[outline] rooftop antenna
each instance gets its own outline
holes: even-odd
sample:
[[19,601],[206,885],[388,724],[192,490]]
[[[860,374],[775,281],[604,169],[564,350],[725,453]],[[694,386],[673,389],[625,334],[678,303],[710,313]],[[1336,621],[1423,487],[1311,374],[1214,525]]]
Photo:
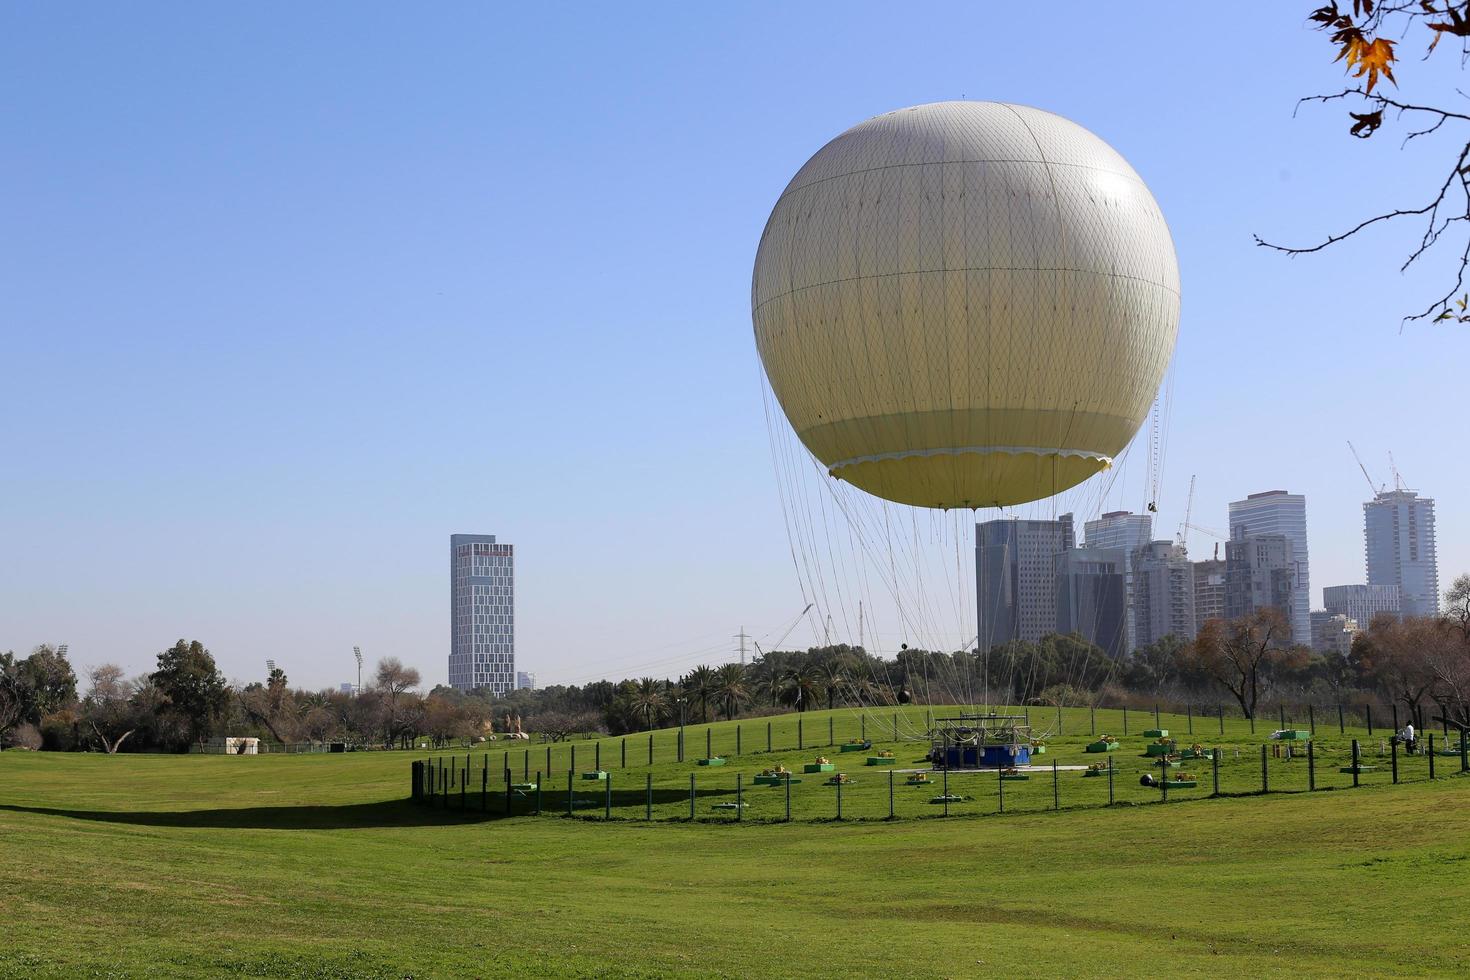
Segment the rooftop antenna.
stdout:
[[357,665],[358,677],[357,688],[354,693],[360,694],[361,688],[361,675],[363,662],[363,658],[361,650],[359,646],[354,645],[353,650]]
[[1391,470],[1393,474],[1395,487],[1395,491],[1401,491],[1405,489],[1401,476],[1396,466],[1392,452],[1390,450],[1388,454],[1390,463]]

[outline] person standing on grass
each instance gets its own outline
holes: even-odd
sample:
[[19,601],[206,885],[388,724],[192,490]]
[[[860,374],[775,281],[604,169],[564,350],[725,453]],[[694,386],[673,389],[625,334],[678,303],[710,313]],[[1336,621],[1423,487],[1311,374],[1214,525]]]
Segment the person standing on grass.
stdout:
[[1406,724],[1404,728],[1399,734],[1399,739],[1406,747],[1407,754],[1416,754],[1417,748],[1416,735],[1415,730],[1411,722]]

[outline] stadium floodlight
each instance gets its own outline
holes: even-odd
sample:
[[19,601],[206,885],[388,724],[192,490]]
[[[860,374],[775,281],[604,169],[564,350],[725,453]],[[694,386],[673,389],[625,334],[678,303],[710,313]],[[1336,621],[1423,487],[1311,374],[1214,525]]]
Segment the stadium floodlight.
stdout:
[[358,675],[358,679],[356,688],[354,694],[360,694],[361,686],[361,676],[363,661],[363,656],[359,646],[354,645],[353,650],[357,665]]

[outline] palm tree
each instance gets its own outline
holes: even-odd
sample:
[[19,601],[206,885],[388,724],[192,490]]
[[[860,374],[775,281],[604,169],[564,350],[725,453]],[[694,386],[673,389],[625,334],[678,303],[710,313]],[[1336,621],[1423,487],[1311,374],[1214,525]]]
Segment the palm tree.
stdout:
[[781,703],[795,706],[798,712],[806,711],[817,696],[820,684],[814,672],[805,665],[789,667],[780,677],[779,698]]
[[852,666],[849,657],[841,652],[824,657],[816,668],[816,675],[826,693],[828,710],[833,710],[836,690],[849,681]]
[[697,702],[701,711],[701,723],[708,723],[708,705],[714,690],[716,671],[709,666],[701,665],[691,670],[685,677],[681,678],[680,685],[691,702]]
[[640,679],[628,700],[633,713],[643,721],[646,730],[651,730],[655,721],[662,717],[667,708],[668,698],[659,681],[649,678]]
[[713,672],[712,693],[718,705],[723,708],[727,720],[733,719],[751,700],[751,687],[747,679],[745,666],[734,663],[729,663],[721,666],[717,671]]

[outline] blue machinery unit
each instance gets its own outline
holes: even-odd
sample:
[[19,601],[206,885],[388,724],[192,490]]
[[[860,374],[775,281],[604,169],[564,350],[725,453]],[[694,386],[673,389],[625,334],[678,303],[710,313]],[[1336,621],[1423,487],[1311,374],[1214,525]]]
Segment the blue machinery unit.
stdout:
[[1024,716],[986,714],[982,715],[966,715],[935,719],[935,727],[931,733],[931,760],[939,767],[951,769],[1004,768],[1030,764],[1031,732]]

